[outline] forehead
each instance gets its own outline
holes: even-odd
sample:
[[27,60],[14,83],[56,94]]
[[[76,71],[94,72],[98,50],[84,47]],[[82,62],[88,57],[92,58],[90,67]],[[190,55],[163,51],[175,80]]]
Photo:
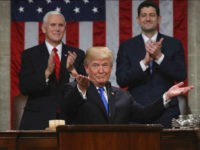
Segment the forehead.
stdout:
[[103,58],[105,59],[97,59],[91,60],[91,64],[97,63],[96,64],[110,63],[110,60],[107,58]]
[[155,8],[150,6],[151,7],[144,7],[142,8],[140,13],[142,14],[143,13],[156,13],[156,9]]

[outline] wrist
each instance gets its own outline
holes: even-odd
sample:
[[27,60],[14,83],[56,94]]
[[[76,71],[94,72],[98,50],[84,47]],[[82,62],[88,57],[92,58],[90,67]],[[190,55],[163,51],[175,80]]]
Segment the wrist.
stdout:
[[78,74],[77,72],[74,68],[70,71],[69,72],[72,76],[73,77],[75,78]]
[[45,71],[45,78],[48,79],[51,73],[47,68]]

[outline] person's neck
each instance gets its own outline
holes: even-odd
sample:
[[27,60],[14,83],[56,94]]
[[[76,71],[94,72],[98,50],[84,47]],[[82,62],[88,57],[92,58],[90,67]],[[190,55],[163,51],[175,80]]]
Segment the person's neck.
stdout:
[[96,88],[97,87],[105,87],[105,84],[94,84]]
[[155,35],[157,31],[153,31],[149,32],[142,31],[142,33],[148,37],[150,39]]
[[61,43],[61,41],[59,42],[51,42],[47,40],[47,41],[51,46],[56,47]]

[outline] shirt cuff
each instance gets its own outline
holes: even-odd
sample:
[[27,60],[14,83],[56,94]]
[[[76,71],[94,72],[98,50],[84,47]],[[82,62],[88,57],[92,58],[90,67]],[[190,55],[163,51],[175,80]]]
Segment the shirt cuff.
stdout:
[[71,82],[75,81],[75,77],[70,73],[69,83],[70,82]]
[[166,99],[166,94],[164,92],[163,97],[163,104],[166,109],[169,105],[169,101],[170,103],[171,99]]
[[49,79],[50,78],[47,78],[45,79],[46,85],[48,85]]
[[86,91],[85,93],[82,92],[78,86],[77,84],[77,88],[83,99],[87,99],[86,95]]
[[164,54],[161,54],[161,57],[157,60],[154,61],[159,65],[161,64],[164,58]]
[[144,64],[143,60],[141,60],[140,63],[140,65],[143,71],[146,71],[147,70],[149,66]]

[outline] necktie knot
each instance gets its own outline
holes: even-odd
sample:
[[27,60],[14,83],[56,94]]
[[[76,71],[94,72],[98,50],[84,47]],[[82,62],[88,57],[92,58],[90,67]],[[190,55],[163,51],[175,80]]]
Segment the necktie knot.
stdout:
[[148,44],[152,43],[152,41],[153,40],[149,39],[145,42]]
[[106,90],[102,87],[100,87],[99,90],[100,93],[102,93]]
[[55,48],[53,48],[54,53],[57,53],[57,49]]

